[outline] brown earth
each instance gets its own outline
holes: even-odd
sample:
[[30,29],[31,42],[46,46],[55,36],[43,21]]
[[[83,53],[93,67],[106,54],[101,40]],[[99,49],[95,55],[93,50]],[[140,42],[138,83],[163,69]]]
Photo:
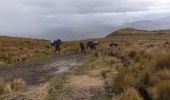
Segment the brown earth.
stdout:
[[31,63],[28,63],[11,66],[0,68],[0,77],[4,80],[8,82],[13,80],[16,79],[21,79],[25,80],[25,81],[28,86],[28,91],[24,93],[20,93],[14,96],[11,100],[42,100],[41,98],[47,94],[48,83],[47,82],[59,74],[66,71],[75,66],[77,66],[81,64],[83,60],[83,56],[78,54],[76,55],[57,56],[54,56],[44,60]]

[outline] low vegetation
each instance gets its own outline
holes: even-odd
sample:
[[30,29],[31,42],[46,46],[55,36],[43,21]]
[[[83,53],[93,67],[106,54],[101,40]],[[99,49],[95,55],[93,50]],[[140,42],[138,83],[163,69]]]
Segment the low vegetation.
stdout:
[[[87,79],[84,84],[86,83],[86,87],[91,78],[102,79],[103,83],[99,88],[92,88],[90,91],[84,93],[89,93],[92,96],[84,95],[87,100],[112,100],[113,98],[116,100],[169,100],[169,95],[170,91],[169,90],[170,72],[169,65],[170,53],[167,46],[164,47],[164,41],[154,38],[157,40],[147,39],[149,42],[135,40],[136,38],[130,40],[126,40],[119,38],[119,40],[115,40],[112,42],[118,42],[119,46],[112,47],[110,48],[108,44],[113,40],[109,38],[107,39],[103,39],[99,40],[100,44],[97,48],[98,48],[96,52],[99,55],[93,54],[87,55],[86,59],[87,59],[86,63],[73,70],[75,70],[68,75],[71,76],[83,76],[90,77],[85,79]],[[73,87],[69,89],[69,94],[66,95],[69,97],[74,95],[73,91]],[[80,92],[80,94],[75,94],[78,96],[85,92],[74,90]],[[82,81],[77,81],[76,80],[77,84]],[[157,44],[153,44],[156,40]],[[84,79],[79,77],[79,80]],[[83,82],[81,87],[84,87]],[[96,82],[97,85],[97,79]]]
[[26,88],[26,84],[22,79],[18,79],[16,80],[15,80],[11,82],[9,82],[7,83],[1,80],[0,83],[0,99],[2,100],[13,95],[18,92],[24,91]]
[[0,37],[0,64],[1,66],[7,64],[12,64],[16,63],[29,61],[37,59],[41,59],[42,58],[47,57],[52,54],[53,54],[53,49],[51,49],[50,44],[50,42],[45,40],[28,39],[24,38],[7,37]]
[[[169,61],[170,57],[170,53],[169,51],[170,45],[166,45],[169,43],[165,37],[149,37],[148,35],[147,39],[141,37],[122,37],[116,36],[116,38],[112,37],[112,38],[99,39],[100,46],[99,44],[95,53],[88,52],[85,56],[86,60],[83,65],[76,66],[68,72],[60,75],[54,79],[51,83],[48,93],[47,100],[68,100],[68,98],[74,100],[79,100],[82,98],[88,100],[112,100],[113,98],[116,100],[169,100],[170,90],[170,63]],[[16,63],[17,62],[27,61],[30,55],[31,59],[35,59],[48,56],[54,54],[54,49],[50,47],[49,41],[31,40],[33,42],[28,42],[28,40],[18,40],[14,39],[13,42],[17,45],[11,46],[3,46],[5,49],[0,51],[4,51],[0,59],[0,64]],[[21,80],[16,80],[8,84],[0,80],[0,93],[3,94],[7,91],[7,93],[24,89],[25,83]],[[78,53],[79,51],[79,41],[73,41],[71,42],[65,42],[62,45],[62,50],[59,54]],[[109,42],[119,43],[119,46],[109,47]],[[25,59],[23,55],[26,55],[26,60]],[[25,47],[21,45],[25,43]],[[40,43],[40,46],[36,46]],[[18,58],[23,60],[17,60]],[[19,43],[15,41],[20,41]],[[7,41],[2,39],[0,40]],[[24,53],[27,52],[28,54]]]
[[126,92],[119,94],[121,95],[116,96],[116,100],[143,100],[141,96],[139,95],[138,90],[137,92],[134,88],[130,88],[128,89],[126,90],[128,91],[124,91]]
[[169,100],[170,96],[170,80],[166,80],[158,82],[154,88],[155,90],[155,96],[157,100]]
[[[0,66],[4,66],[10,64],[14,64],[24,62],[29,62],[34,60],[38,60],[44,58],[46,58],[52,55],[56,54],[55,49],[54,47],[51,47],[50,41],[46,40],[30,39],[26,38],[8,37],[0,36]],[[58,54],[63,55],[64,55],[72,53],[77,53],[79,50],[79,42],[75,41],[65,42],[63,40],[63,44],[61,46],[61,52]]]

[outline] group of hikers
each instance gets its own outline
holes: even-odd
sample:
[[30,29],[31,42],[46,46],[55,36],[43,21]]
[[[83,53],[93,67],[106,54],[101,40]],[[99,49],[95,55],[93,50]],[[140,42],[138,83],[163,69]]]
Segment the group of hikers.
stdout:
[[[90,42],[89,40],[85,46],[85,43],[81,41],[80,44],[80,49],[82,54],[85,54],[86,53],[86,49],[90,49],[92,53],[94,53],[96,49],[96,46],[99,45],[98,41],[94,40],[90,40]],[[56,39],[58,40],[51,41],[51,46],[54,47],[55,47],[56,52],[60,52],[61,48],[60,47],[62,43],[61,39]],[[112,41],[109,45],[110,47],[117,46],[118,46],[118,43],[114,43]]]
[[81,53],[85,54],[86,52],[86,47],[87,49],[90,48],[90,49],[93,53],[96,49],[97,44],[98,46],[98,42],[95,40],[94,40],[92,41],[87,42],[87,43],[85,48],[85,44],[82,42],[80,42],[80,45]]

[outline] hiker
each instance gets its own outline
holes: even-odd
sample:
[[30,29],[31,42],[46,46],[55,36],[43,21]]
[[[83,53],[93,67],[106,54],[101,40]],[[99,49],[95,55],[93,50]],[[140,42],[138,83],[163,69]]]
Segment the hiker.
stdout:
[[112,44],[116,47],[120,45],[117,43]]
[[56,40],[54,41],[54,45],[57,53],[58,50],[60,52],[61,49],[60,46],[62,44],[61,39]]
[[110,45],[110,48],[119,46],[119,44],[117,43],[110,42],[109,47]]
[[110,42],[109,46],[110,46],[111,49],[114,45],[113,42]]
[[85,54],[85,46],[83,42],[80,42],[81,53],[84,54]]
[[51,43],[51,47],[55,46],[54,45],[54,41],[52,39]]
[[97,44],[98,46],[98,42],[95,40],[91,41],[90,40],[87,44],[87,48],[90,48],[91,52],[95,51],[96,49]]

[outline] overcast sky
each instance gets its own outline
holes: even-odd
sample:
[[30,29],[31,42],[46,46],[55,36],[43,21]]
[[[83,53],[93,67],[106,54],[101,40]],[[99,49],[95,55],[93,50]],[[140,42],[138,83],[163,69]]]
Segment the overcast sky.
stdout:
[[118,26],[127,23],[139,20],[152,19],[156,19],[162,17],[170,16],[170,0],[0,0],[0,35],[26,36],[34,36],[36,37],[41,36],[41,38],[45,38],[52,39],[56,38],[71,39],[78,39],[94,37],[103,36],[107,34],[113,30]]

